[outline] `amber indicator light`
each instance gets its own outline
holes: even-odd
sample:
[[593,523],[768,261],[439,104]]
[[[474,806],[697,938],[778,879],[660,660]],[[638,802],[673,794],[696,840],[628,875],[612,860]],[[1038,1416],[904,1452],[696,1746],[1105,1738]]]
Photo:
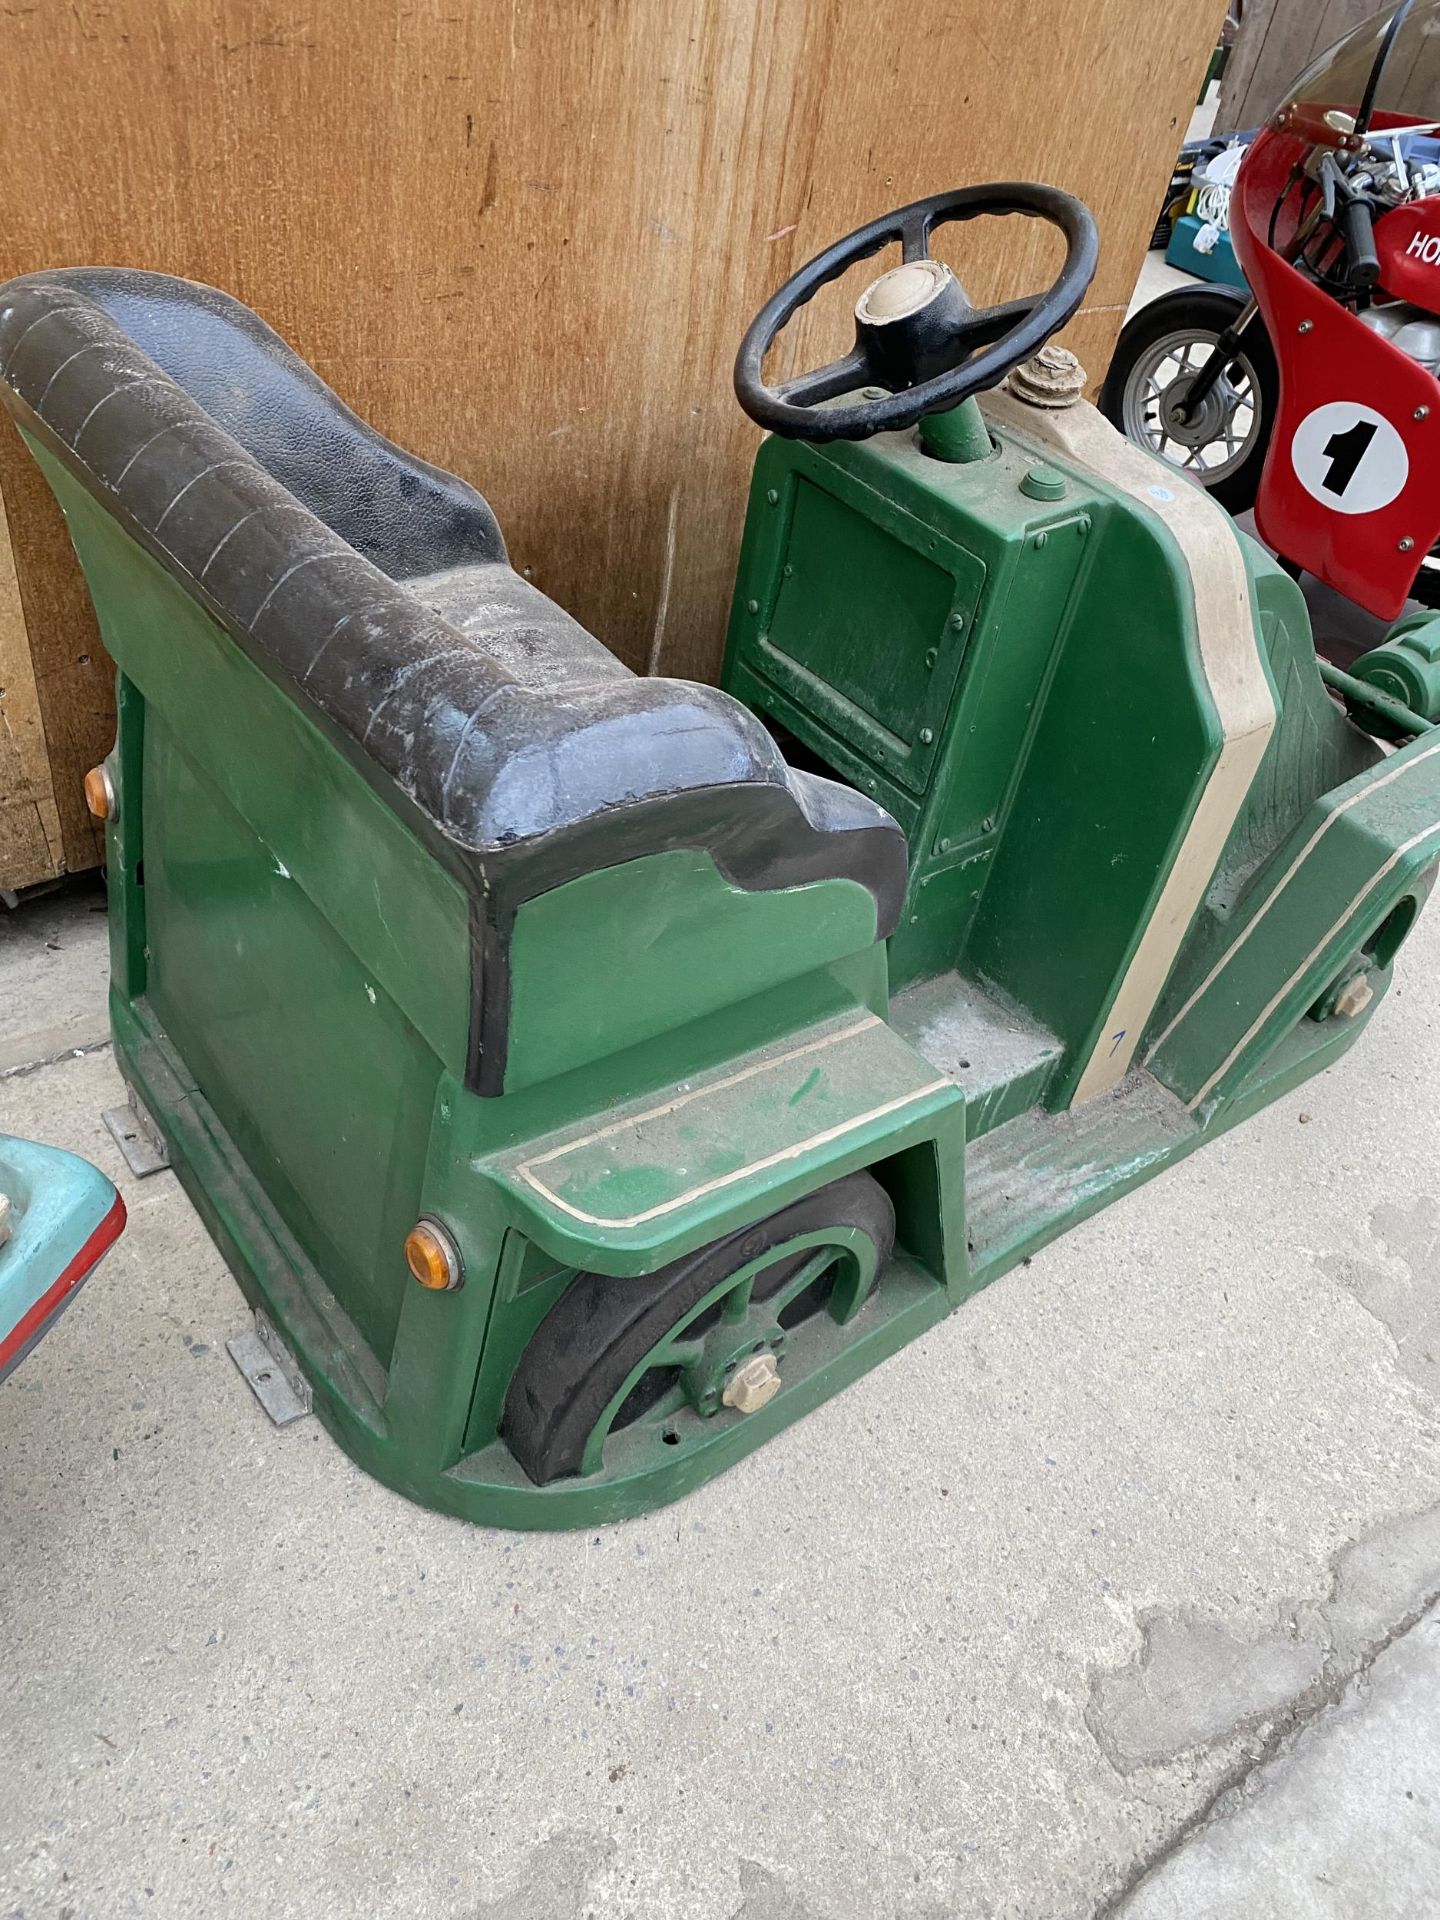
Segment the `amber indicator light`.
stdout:
[[84,776],[83,787],[85,801],[88,811],[98,820],[106,820],[112,817],[114,795],[110,777],[102,765],[89,770]]
[[406,1263],[413,1277],[424,1287],[434,1290],[452,1290],[460,1285],[463,1275],[458,1251],[447,1233],[434,1222],[421,1219],[408,1233],[404,1245]]

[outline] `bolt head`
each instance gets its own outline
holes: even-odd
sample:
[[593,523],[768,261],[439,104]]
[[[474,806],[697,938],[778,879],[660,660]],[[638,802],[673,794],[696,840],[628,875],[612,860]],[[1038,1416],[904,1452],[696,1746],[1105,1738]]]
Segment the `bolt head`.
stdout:
[[1398,543],[1399,551],[1404,552],[1408,552],[1412,550],[1415,543],[1412,537],[1404,536]]
[[759,608],[759,603],[757,599],[752,598],[747,601],[747,610],[752,616],[758,614]]
[[762,1353],[750,1357],[737,1367],[726,1385],[722,1398],[725,1405],[743,1414],[748,1414],[760,1410],[779,1392],[782,1383],[774,1354]]
[[774,488],[767,489],[766,497],[768,504],[773,505],[778,504],[779,498],[778,490]]
[[934,738],[933,730],[927,727],[921,729],[919,733],[919,739],[921,743],[927,745],[932,743]]
[[1304,335],[1308,335],[1313,329],[1313,321],[1307,319],[1299,323],[1298,330],[1299,334]]
[[1365,973],[1359,972],[1347,980],[1335,997],[1332,1010],[1335,1016],[1346,1019],[1353,1018],[1364,1012],[1374,998],[1374,989]]
[[1059,408],[1071,406],[1079,400],[1087,383],[1085,370],[1072,352],[1052,344],[1046,344],[1029,360],[1014,368],[1006,379],[1006,387],[1021,401],[1038,407]]
[[1423,404],[1415,407],[1413,416],[1416,421],[1422,421],[1428,418],[1430,410],[1428,406]]

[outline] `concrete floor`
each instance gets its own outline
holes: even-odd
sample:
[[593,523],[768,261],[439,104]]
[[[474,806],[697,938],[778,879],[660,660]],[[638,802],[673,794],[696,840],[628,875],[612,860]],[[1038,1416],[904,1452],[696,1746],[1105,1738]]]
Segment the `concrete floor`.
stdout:
[[[171,1174],[131,1181],[97,1116],[121,1091],[104,1046],[0,1079],[0,1126],[82,1150],[121,1182],[132,1214],[126,1238],[0,1396],[0,1675],[3,1679],[0,1912],[9,1916],[304,1915],[306,1920],[575,1920],[589,1914],[652,1920],[961,1920],[1320,1915],[1369,1920],[1440,1912],[1433,1858],[1440,1766],[1434,1621],[1414,1627],[1440,1591],[1440,1170],[1435,1147],[1440,913],[1431,912],[1406,948],[1397,986],[1348,1062],[1090,1223],[707,1489],[650,1518],[585,1536],[504,1536],[421,1512],[361,1476],[312,1421],[273,1429],[224,1352],[246,1318],[240,1297]],[[0,996],[8,1058],[50,1059],[58,1026],[80,1045],[103,1029],[104,958],[93,894],[80,889],[0,916]],[[1356,1849],[1345,1805],[1390,1872],[1331,1878]]]
[[1152,250],[1144,256],[1134,292],[1126,312],[1127,320],[1137,312],[1162,295],[1184,286],[1199,284],[1195,277],[1168,264],[1162,252]]

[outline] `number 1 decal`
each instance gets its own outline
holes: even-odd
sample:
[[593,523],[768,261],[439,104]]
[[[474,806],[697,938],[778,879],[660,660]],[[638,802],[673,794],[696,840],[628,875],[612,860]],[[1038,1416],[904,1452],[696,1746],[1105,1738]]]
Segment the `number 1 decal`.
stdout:
[[1322,483],[1325,490],[1342,497],[1354,478],[1358,467],[1379,430],[1373,421],[1360,420],[1346,430],[1333,434],[1323,449],[1323,456],[1331,462],[1330,469]]
[[1327,509],[1347,515],[1374,512],[1392,503],[1405,488],[1410,466],[1405,443],[1397,429],[1381,414],[1360,402],[1343,401],[1324,404],[1307,415],[1291,438],[1290,455],[1294,472],[1304,490]]

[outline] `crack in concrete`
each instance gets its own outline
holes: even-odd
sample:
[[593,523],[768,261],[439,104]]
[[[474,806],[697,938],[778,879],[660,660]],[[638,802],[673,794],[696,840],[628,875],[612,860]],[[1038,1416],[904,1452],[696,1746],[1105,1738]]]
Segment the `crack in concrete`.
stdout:
[[[1227,1816],[1237,1798],[1325,1712],[1339,1705],[1355,1681],[1364,1679],[1380,1655],[1414,1629],[1440,1600],[1440,1506],[1380,1527],[1332,1554],[1329,1596],[1317,1611],[1324,1635],[1311,1643],[1322,1660],[1315,1679],[1288,1699],[1234,1721],[1227,1730],[1195,1744],[1210,1748],[1234,1734],[1264,1729],[1257,1747],[1234,1758],[1204,1801],[1154,1849],[1134,1862],[1113,1891],[1094,1909],[1093,1920],[1112,1920],[1139,1889],[1198,1832]],[[1096,1698],[1097,1684],[1111,1676],[1092,1677],[1092,1696],[1085,1713],[1086,1723],[1105,1755],[1122,1775],[1131,1769],[1117,1762],[1095,1720],[1103,1715]],[[1116,1674],[1144,1672],[1152,1648],[1149,1639],[1136,1660]],[[1288,1625],[1297,1632],[1298,1607],[1289,1610]],[[1177,1655],[1184,1642],[1180,1634],[1173,1645]],[[1187,1750],[1177,1744],[1165,1758]],[[1278,1640],[1285,1628],[1277,1625],[1273,1638]],[[1394,1612],[1403,1590],[1406,1603]],[[1224,1631],[1204,1622],[1212,1634]],[[1131,1767],[1154,1763],[1135,1759]]]
[[1164,1762],[1180,1751],[1211,1747],[1228,1738],[1254,1730],[1306,1698],[1321,1682],[1330,1648],[1289,1615],[1269,1633],[1247,1641],[1216,1622],[1186,1611],[1172,1615],[1156,1608],[1139,1617],[1143,1643],[1138,1658],[1127,1665],[1093,1674],[1084,1717],[1088,1729],[1115,1770],[1123,1775]]
[[4,1053],[0,1051],[0,1082],[30,1074],[49,1066],[109,1049],[113,1044],[112,1038],[108,1035],[61,1040],[58,1036],[42,1035],[22,1043],[27,1047],[37,1044],[42,1050],[37,1056],[20,1059],[6,1059]]

